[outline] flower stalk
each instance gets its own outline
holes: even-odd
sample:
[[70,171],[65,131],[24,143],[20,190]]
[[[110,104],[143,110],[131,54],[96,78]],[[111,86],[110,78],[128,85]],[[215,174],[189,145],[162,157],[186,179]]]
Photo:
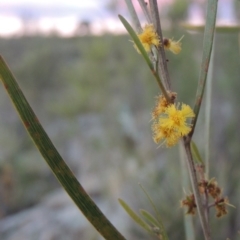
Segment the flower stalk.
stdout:
[[200,220],[204,235],[205,239],[206,240],[210,240],[210,231],[208,222],[205,214],[206,206],[204,206],[201,198],[198,185],[198,181],[196,171],[196,169],[194,165],[191,149],[190,144],[190,138],[188,137],[184,137],[183,142],[186,153],[187,159],[187,164],[189,172],[190,178],[191,183],[195,199]]
[[[168,70],[166,57],[164,49],[164,46],[160,46],[158,49],[158,53],[159,57],[158,62],[159,68],[158,66],[159,72],[159,74],[162,78],[164,83],[167,90],[171,90],[171,85],[170,78]],[[159,16],[158,5],[156,0],[149,0],[149,5],[152,18],[154,26],[158,35],[159,35],[160,40],[163,44],[163,36],[162,31],[160,18]]]

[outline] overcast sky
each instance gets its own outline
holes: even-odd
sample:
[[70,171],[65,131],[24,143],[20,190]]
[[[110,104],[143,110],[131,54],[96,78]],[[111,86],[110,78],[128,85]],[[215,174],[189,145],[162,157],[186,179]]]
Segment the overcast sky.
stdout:
[[[10,36],[20,34],[23,28],[25,29],[27,25],[21,21],[25,16],[28,21],[30,15],[32,20],[34,20],[29,28],[32,32],[37,31],[46,33],[55,31],[64,36],[69,36],[73,34],[79,21],[88,21],[92,23],[92,32],[95,34],[101,34],[101,32],[107,31],[111,32],[116,31],[120,32],[124,29],[120,21],[105,8],[106,4],[110,0],[0,0],[0,36]],[[121,27],[117,26],[121,24]]]
[[106,2],[106,0],[1,0],[0,3],[0,5],[19,4],[30,4],[28,3],[35,4],[33,3],[40,4],[45,4],[43,5],[50,4],[65,5],[90,7],[97,6],[103,6]]

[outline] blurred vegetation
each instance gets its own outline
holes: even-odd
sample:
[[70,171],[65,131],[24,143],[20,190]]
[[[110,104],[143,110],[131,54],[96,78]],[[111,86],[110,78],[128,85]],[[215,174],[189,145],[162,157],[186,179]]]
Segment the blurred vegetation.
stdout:
[[[12,70],[27,98],[55,144],[66,159],[71,158],[71,145],[74,139],[78,139],[83,147],[84,153],[80,158],[82,172],[91,171],[101,177],[106,177],[103,182],[106,186],[104,194],[108,196],[114,192],[115,185],[108,179],[121,178],[121,190],[117,191],[117,195],[123,192],[128,203],[136,208],[148,208],[148,202],[136,183],[141,182],[155,202],[164,220],[170,239],[176,239],[183,235],[183,211],[179,206],[179,201],[183,196],[183,191],[179,180],[181,176],[178,155],[178,148],[171,149],[157,148],[151,137],[151,110],[155,103],[155,98],[159,93],[158,87],[140,55],[136,52],[127,36],[117,36],[105,35],[100,37],[89,36],[68,38],[48,37],[27,37],[8,39],[0,39],[0,51]],[[240,132],[238,125],[240,117],[239,106],[240,72],[239,47],[236,33],[230,34],[216,34],[214,66],[214,78],[211,137],[211,162],[210,175],[218,180],[224,191],[236,209],[230,209],[228,215],[222,219],[215,219],[213,211],[211,215],[212,232],[215,239],[229,238],[236,239],[240,224],[239,211],[240,186],[239,181]],[[37,152],[34,148],[9,101],[7,95],[1,86],[0,91],[0,144],[1,148],[0,159],[1,181],[1,196],[5,196],[10,200],[1,200],[1,215],[5,216],[37,203],[44,194],[55,188],[58,184]],[[178,55],[167,54],[170,74],[174,91],[177,91],[179,100],[192,105],[194,100],[202,49],[202,33],[187,32],[181,28],[177,30],[164,32],[164,36],[178,39],[184,34],[182,54]],[[203,111],[202,109],[194,141],[202,148],[203,144]],[[131,229],[140,240],[146,238],[134,224]],[[73,169],[78,163],[69,163]],[[118,200],[115,195],[112,201]],[[109,173],[114,175],[108,178]],[[89,166],[90,161],[94,166]]]
[[[174,1],[171,6],[168,13],[168,19],[171,19],[172,22],[177,25],[177,22],[180,20],[185,19],[187,18],[187,14],[189,3],[189,1],[185,0],[181,0],[183,1]],[[177,27],[176,25],[175,27]]]

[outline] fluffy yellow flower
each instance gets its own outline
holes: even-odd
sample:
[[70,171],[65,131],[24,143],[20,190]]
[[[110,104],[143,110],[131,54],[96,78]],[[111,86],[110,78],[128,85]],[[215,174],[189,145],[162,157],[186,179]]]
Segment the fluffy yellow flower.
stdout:
[[191,118],[195,116],[192,110],[188,105],[184,104],[183,103],[180,110],[179,107],[179,103],[178,105],[174,104],[171,104],[165,108],[163,113],[159,115],[157,119],[156,118],[152,126],[153,134],[153,138],[156,143],[158,143],[163,140],[163,144],[164,142],[167,147],[170,147],[176,144],[181,137],[187,135],[191,130],[191,125],[187,123],[188,118]]
[[182,37],[177,41],[172,40],[174,39],[169,39],[165,38],[163,41],[164,48],[169,50],[175,54],[179,54],[182,48],[181,47],[181,42],[180,42],[183,37]]
[[166,127],[164,127],[158,122],[154,122],[153,126],[152,124],[152,129],[154,133],[154,134],[153,138],[156,144],[160,143],[163,139],[163,144],[164,144],[168,147],[174,146],[178,141],[180,137],[179,133],[173,129],[170,129]]
[[169,104],[165,97],[161,95],[157,97],[156,105],[152,112],[152,119],[156,119],[159,115],[165,112],[165,110]]
[[[152,112],[152,118],[153,120],[158,118],[160,114],[164,113],[166,109],[171,103],[168,102],[166,98],[162,95],[159,95],[156,99],[156,104]],[[174,102],[176,98],[177,94],[174,92],[168,92],[168,94],[172,102]]]
[[172,129],[174,129],[177,131],[183,136],[187,135],[191,130],[191,126],[186,122],[188,117],[189,118],[190,118],[195,116],[192,110],[189,105],[183,104],[182,105],[182,109],[180,110],[177,108],[175,104],[171,104],[165,111],[166,116],[161,118],[160,121],[162,126],[165,127]]
[[[159,48],[160,44],[160,40],[159,37],[155,31],[153,25],[151,24],[144,26],[142,33],[138,34],[139,39],[141,42],[143,46],[147,52],[150,52],[152,44],[153,45]],[[138,48],[135,46],[138,51],[139,52]]]

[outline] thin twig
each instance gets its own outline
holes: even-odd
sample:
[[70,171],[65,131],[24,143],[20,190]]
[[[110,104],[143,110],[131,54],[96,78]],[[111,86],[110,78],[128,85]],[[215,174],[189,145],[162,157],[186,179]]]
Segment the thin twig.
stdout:
[[[209,200],[208,192],[206,186],[205,189],[203,196],[204,200],[202,201],[204,202],[203,205],[205,212],[206,220],[209,225],[209,208],[207,208]],[[199,178],[199,182],[201,182],[206,183],[206,179],[207,179],[205,175],[205,165],[197,165],[196,167],[198,174]],[[192,149],[191,150],[192,152]]]
[[147,7],[147,3],[143,0],[138,0],[139,3],[146,18],[148,23],[152,23],[152,19],[151,16]]
[[[181,173],[182,177],[181,176],[182,183],[183,184],[181,184],[184,190],[189,188],[190,186],[190,184],[186,164],[185,158],[186,160],[186,155],[185,150],[182,144],[179,144],[179,148],[180,162]],[[195,234],[193,223],[193,216],[187,216],[185,213],[184,215],[184,223],[186,240],[194,240],[196,239]]]
[[215,203],[210,204],[208,205],[208,209],[209,209],[217,204]]
[[[165,54],[164,46],[163,45],[158,48],[159,58],[158,60],[159,64],[159,74],[162,78],[167,90],[170,90],[171,87],[169,74],[167,66],[167,62]],[[156,0],[149,0],[149,3],[151,15],[153,22],[155,28],[157,33],[159,36],[161,43],[163,43],[163,37],[160,20],[158,9],[158,5]]]
[[193,161],[190,145],[190,138],[188,137],[183,140],[186,153],[187,157],[187,163],[189,171],[190,178],[196,203],[199,216],[203,231],[205,239],[206,240],[210,240],[210,231],[209,227],[205,214],[204,208],[200,194],[198,186],[198,182],[197,178],[196,171]]
[[207,190],[205,188],[205,194],[204,192],[205,198],[205,213],[207,224],[209,224],[209,208],[206,206],[208,206],[209,198]]

